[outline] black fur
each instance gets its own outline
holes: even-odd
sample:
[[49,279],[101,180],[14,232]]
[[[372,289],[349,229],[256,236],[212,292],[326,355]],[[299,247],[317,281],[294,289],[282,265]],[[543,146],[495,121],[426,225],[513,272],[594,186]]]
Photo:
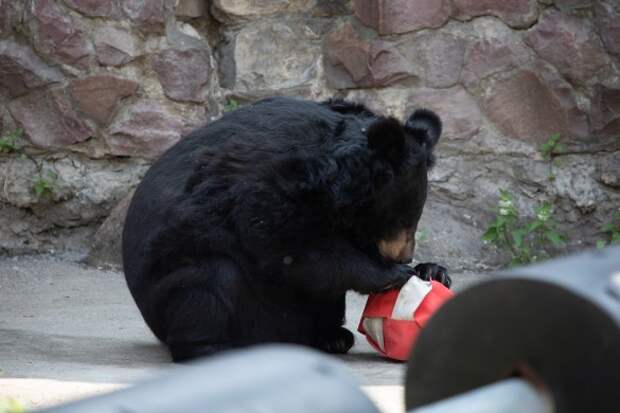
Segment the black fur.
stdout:
[[353,343],[353,335],[343,328],[345,291],[352,289],[365,294],[400,286],[413,275],[421,275],[409,266],[387,261],[378,254],[377,241],[390,238],[404,228],[416,228],[427,196],[427,171],[441,128],[439,117],[425,110],[418,120],[414,114],[404,126],[396,120],[377,117],[365,107],[338,100],[320,103],[287,98],[270,98],[237,110],[186,137],[164,154],[151,168],[136,191],[128,212],[123,235],[123,261],[128,286],[148,326],[170,349],[174,360],[179,361],[231,348],[265,342],[287,342],[305,344],[332,352],[346,352]]

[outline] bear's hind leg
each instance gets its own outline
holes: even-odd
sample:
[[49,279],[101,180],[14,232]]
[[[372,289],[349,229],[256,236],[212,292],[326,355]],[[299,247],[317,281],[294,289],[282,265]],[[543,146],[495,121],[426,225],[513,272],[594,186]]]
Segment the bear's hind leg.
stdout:
[[343,295],[332,300],[323,302],[317,307],[317,311],[315,315],[315,336],[313,339],[312,346],[327,353],[340,354],[345,354],[354,345],[354,334],[343,326],[345,319],[345,296]]
[[242,281],[241,270],[231,259],[224,257],[208,259],[194,266],[185,267],[170,274],[164,279],[159,287],[154,301],[159,305],[164,339],[175,362],[185,361],[235,347],[232,328],[238,296]]

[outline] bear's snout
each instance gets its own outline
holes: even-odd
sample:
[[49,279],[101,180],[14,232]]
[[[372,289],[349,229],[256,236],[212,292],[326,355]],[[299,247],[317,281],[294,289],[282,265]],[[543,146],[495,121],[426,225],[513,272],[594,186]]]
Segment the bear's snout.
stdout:
[[410,263],[413,259],[415,248],[415,232],[408,229],[403,229],[395,237],[389,240],[381,240],[378,244],[380,254],[385,258],[391,261],[403,264]]

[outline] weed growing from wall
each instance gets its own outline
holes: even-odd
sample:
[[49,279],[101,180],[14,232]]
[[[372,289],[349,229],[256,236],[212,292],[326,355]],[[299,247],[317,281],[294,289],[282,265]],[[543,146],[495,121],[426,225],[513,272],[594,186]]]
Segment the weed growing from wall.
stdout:
[[4,136],[0,137],[0,154],[7,154],[16,153],[23,159],[28,159],[33,162],[37,170],[36,175],[31,179],[32,183],[32,190],[38,198],[47,194],[51,194],[59,190],[58,182],[58,175],[53,171],[44,167],[43,163],[39,161],[24,151],[16,142],[23,132],[21,129],[17,129]]
[[[514,195],[501,188],[496,211],[496,216],[483,235],[482,240],[509,252],[511,256],[511,265],[523,265],[551,257],[551,249],[565,245],[565,237],[558,231],[556,222],[554,218],[554,204],[547,201],[538,202],[534,210],[534,217],[526,217],[516,206]],[[563,150],[563,146],[559,143],[560,135],[555,133],[543,144],[539,148],[539,153],[544,160],[552,162],[554,155]],[[548,178],[551,183],[555,177],[550,170]]]

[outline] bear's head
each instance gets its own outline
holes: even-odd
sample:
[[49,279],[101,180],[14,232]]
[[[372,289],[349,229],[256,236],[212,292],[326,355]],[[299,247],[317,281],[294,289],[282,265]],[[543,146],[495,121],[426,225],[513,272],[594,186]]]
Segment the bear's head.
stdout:
[[388,261],[403,263],[412,262],[415,248],[415,235],[427,196],[428,178],[428,171],[434,164],[433,148],[438,142],[442,128],[440,119],[434,112],[424,109],[418,109],[403,123],[393,118],[380,117],[371,123],[367,130],[368,147],[371,151],[373,188],[372,222],[367,229],[375,243],[381,256]]

